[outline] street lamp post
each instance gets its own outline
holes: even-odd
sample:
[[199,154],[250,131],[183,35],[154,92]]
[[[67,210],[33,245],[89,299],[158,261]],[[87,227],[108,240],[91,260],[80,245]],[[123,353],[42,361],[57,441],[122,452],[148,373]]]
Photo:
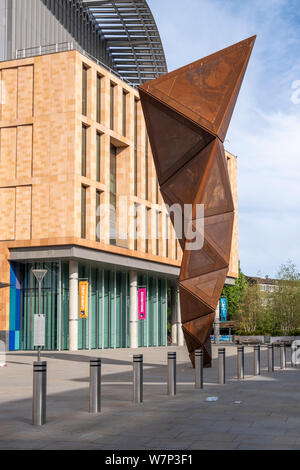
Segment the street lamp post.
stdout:
[[[41,285],[44,278],[48,271],[49,270],[43,269],[33,269],[32,272],[36,279],[38,283],[38,315],[41,316]],[[38,344],[37,361],[40,362],[41,357],[40,350],[41,346],[39,345]]]

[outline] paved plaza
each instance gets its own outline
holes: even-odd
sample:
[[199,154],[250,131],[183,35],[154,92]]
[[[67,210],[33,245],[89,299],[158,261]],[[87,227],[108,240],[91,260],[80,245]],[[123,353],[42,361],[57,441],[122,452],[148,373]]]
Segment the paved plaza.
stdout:
[[[291,368],[289,350],[287,354],[287,370],[279,370],[279,350],[275,350],[275,373],[267,372],[267,351],[263,346],[261,356],[262,367],[261,376],[253,377],[253,347],[245,347],[245,381],[236,380],[236,346],[226,346],[226,385],[217,385],[217,347],[213,346],[213,368],[204,370],[204,390],[194,390],[194,371],[191,366],[186,349],[178,347],[141,349],[137,352],[144,354],[144,404],[138,405],[132,404],[132,356],[136,351],[126,349],[97,351],[44,353],[43,358],[48,365],[47,408],[47,424],[40,428],[31,425],[32,398],[32,364],[36,357],[32,352],[8,353],[6,368],[0,368],[0,449],[89,449],[120,450],[227,449],[300,449],[300,368]],[[89,360],[91,354],[102,358],[102,412],[98,415],[90,415],[88,411],[89,389]],[[167,396],[167,351],[177,351],[177,396],[172,397]],[[219,401],[207,402],[205,398],[217,395]]]

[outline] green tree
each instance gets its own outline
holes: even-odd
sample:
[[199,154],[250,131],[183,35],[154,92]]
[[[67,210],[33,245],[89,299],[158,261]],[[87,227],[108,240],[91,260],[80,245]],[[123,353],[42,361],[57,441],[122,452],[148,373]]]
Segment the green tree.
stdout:
[[228,306],[228,315],[230,315],[230,318],[234,318],[241,302],[245,294],[247,286],[247,281],[245,276],[242,272],[239,264],[239,275],[235,282],[235,286],[224,286],[222,293],[222,296],[227,298]]
[[290,260],[285,264],[281,265],[278,275],[278,280],[274,292],[270,295],[269,302],[269,308],[271,312],[273,327],[273,334],[286,335],[290,335],[297,334],[300,329],[300,274],[291,260]]
[[255,335],[269,335],[273,336],[282,335],[295,335],[300,333],[300,275],[297,271],[296,267],[290,260],[285,264],[281,265],[276,283],[273,287],[273,292],[262,292],[259,285],[255,284],[247,284],[243,297],[240,300],[237,308],[231,318],[238,322],[238,334]]
[[251,285],[247,284],[244,294],[234,315],[233,319],[237,321],[238,327],[238,334],[252,335],[259,334],[265,334],[262,332],[263,326],[263,320],[265,317],[265,308],[262,293],[259,286],[256,284]]

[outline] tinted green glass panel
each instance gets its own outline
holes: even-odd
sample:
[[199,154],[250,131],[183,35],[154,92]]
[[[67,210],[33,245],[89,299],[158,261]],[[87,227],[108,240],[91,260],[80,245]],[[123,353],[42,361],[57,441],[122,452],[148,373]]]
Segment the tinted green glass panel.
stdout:
[[121,273],[121,347],[124,348],[128,347],[127,338],[127,311],[128,313],[127,306],[127,300],[126,296],[127,292],[127,273]]
[[110,347],[113,348],[115,347],[115,312],[115,301],[116,303],[115,294],[115,272],[111,271],[110,274],[110,330],[109,334],[110,338]]
[[104,348],[108,348],[110,347],[110,343],[109,339],[110,337],[109,333],[110,329],[110,300],[109,296],[110,282],[109,272],[108,271],[104,271]]
[[25,350],[29,350],[33,349],[34,320],[34,314],[38,313],[38,284],[31,271],[33,268],[47,269],[47,274],[44,278],[42,283],[41,298],[41,313],[46,315],[45,328],[45,349],[50,350],[54,350],[58,348],[58,339],[59,299],[59,294],[58,262],[50,263],[30,263],[20,266],[20,285],[21,289],[20,304],[20,349]]
[[121,320],[121,273],[117,272],[116,275],[116,284],[115,295],[116,293],[115,302],[116,304],[115,321],[116,322],[115,327],[116,335],[115,339],[116,345],[115,343],[116,348],[120,348],[121,346],[121,333],[122,329]]
[[102,348],[103,346],[102,340],[103,332],[103,270],[98,268],[97,273],[97,294],[96,298],[97,316],[97,340],[98,348]]
[[[88,349],[89,345],[89,318],[85,318],[81,319],[78,319],[78,349]],[[81,281],[86,280],[90,282],[89,275],[89,267],[84,265],[79,264],[79,281]],[[89,316],[90,314],[90,308],[89,310]]]
[[97,328],[98,330],[98,322],[97,299],[97,292],[98,288],[97,281],[97,269],[92,267],[91,270],[91,275],[90,298],[90,313],[91,319],[90,317],[91,325],[91,347],[92,349],[96,349],[98,345]]
[[63,262],[61,266],[61,286],[62,290],[61,295],[61,347],[64,351],[68,349],[69,339],[69,264]]
[[166,346],[167,324],[167,293],[166,288],[167,290],[167,285],[166,280],[162,279],[161,280],[161,285],[160,300],[161,312],[160,333],[160,346]]

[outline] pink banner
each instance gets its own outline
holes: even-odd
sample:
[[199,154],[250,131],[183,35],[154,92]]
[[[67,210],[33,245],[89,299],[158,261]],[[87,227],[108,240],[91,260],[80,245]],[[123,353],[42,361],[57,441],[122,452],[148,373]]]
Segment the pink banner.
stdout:
[[145,320],[146,318],[146,288],[140,288],[138,291],[138,316],[139,320]]

